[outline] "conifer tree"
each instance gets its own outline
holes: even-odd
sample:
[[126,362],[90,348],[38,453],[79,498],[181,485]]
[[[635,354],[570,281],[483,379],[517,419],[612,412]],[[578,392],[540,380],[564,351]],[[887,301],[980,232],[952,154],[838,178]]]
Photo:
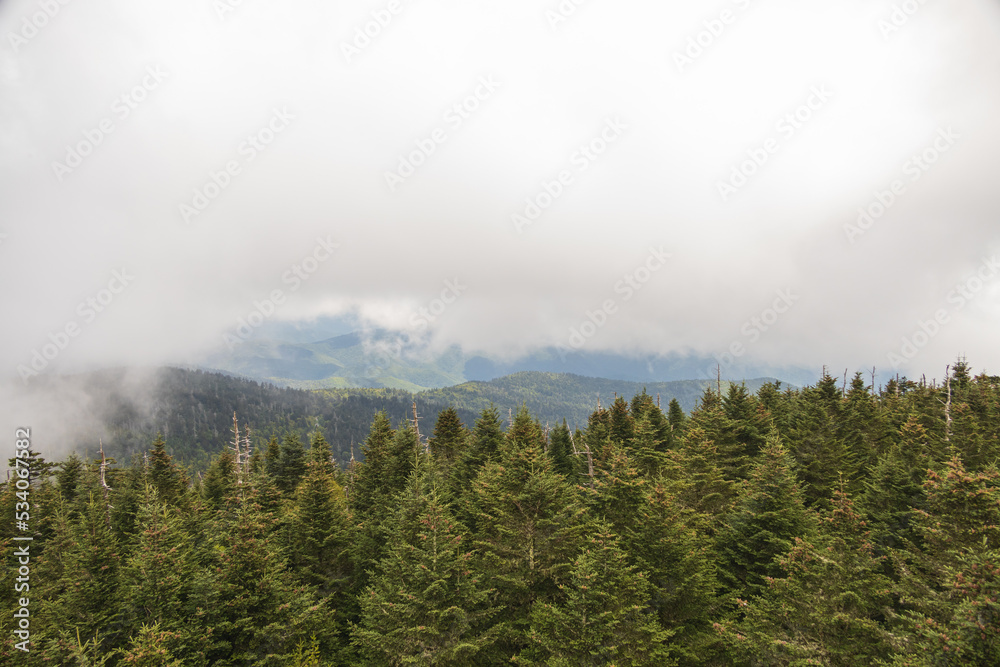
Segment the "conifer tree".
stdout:
[[369,434],[362,448],[364,460],[356,466],[349,497],[352,507],[360,517],[365,517],[392,493],[385,488],[391,459],[391,445],[395,434],[384,411],[375,414]]
[[776,438],[772,438],[765,447],[749,478],[739,490],[735,506],[717,535],[717,547],[720,558],[720,575],[722,582],[731,594],[742,599],[763,594],[767,587],[766,579],[780,576],[784,573],[778,559],[790,551],[796,538],[809,537],[815,530],[815,518],[804,506],[803,495],[792,470],[793,462],[790,455]]
[[629,456],[633,461],[638,471],[648,479],[653,479],[659,476],[668,465],[669,458],[664,445],[660,441],[656,426],[649,417],[644,414],[635,425],[633,437],[624,444]]
[[465,450],[468,445],[469,435],[468,431],[462,422],[455,407],[448,407],[440,412],[436,421],[433,436],[429,439],[428,444],[431,452],[442,465],[443,469],[447,470],[463,457]]
[[993,665],[1000,661],[1000,559],[997,548],[1000,543],[1000,473],[995,469],[973,474],[967,471],[958,457],[949,461],[942,472],[930,470],[924,486],[927,494],[926,509],[915,509],[915,529],[921,543],[908,545],[901,556],[900,590],[904,611],[897,620],[903,639],[895,664],[905,665],[960,664]]
[[[645,417],[655,434],[656,444],[657,451],[666,451],[673,447],[675,440],[675,435],[671,424],[652,397],[648,394],[645,389],[634,397],[631,403],[631,413],[633,421],[636,425]],[[681,414],[683,421],[683,410]]]
[[184,667],[193,663],[175,657],[172,647],[182,640],[181,634],[162,629],[158,623],[143,625],[132,638],[127,648],[118,649],[124,664],[139,667]]
[[81,476],[84,470],[83,462],[75,452],[71,452],[67,458],[59,465],[59,470],[56,474],[56,479],[60,493],[66,501],[71,502],[75,499]]
[[472,534],[476,532],[475,513],[473,506],[473,482],[483,467],[488,463],[499,459],[499,453],[505,437],[499,413],[493,404],[484,409],[477,420],[471,438],[471,442],[461,458],[450,472],[449,482],[453,499],[454,498],[456,519],[468,528]]
[[682,441],[678,469],[681,482],[677,491],[679,499],[685,506],[704,516],[706,526],[712,529],[733,504],[737,491],[737,485],[725,478],[718,464],[719,458],[716,448],[703,429],[694,427],[687,430]]
[[646,489],[645,497],[628,524],[619,531],[623,547],[638,568],[646,572],[650,585],[650,608],[656,613],[662,627],[675,634],[669,652],[683,665],[711,664],[717,638],[711,623],[720,608],[717,599],[718,582],[711,537],[699,529],[705,519],[686,507],[663,482],[659,482]]
[[219,666],[282,665],[297,644],[316,634],[324,650],[332,651],[336,642],[332,620],[335,611],[317,596],[313,588],[296,582],[288,570],[279,546],[269,536],[266,518],[256,501],[254,488],[246,490],[246,498],[221,517],[216,526],[217,543],[213,551],[217,558],[215,582],[212,599],[216,601],[209,618],[209,625],[213,630],[213,645],[209,658],[210,664]]
[[569,667],[573,665],[675,665],[668,652],[668,643],[671,633],[661,627],[655,615],[648,610],[649,585],[647,577],[629,562],[615,535],[605,527],[592,536],[559,587],[563,594],[559,600],[539,600],[531,609],[529,638],[532,644],[522,655],[518,663]]
[[205,475],[202,489],[204,497],[210,508],[217,509],[222,507],[230,500],[235,499],[236,487],[236,479],[235,458],[231,450],[226,448],[213,461]]
[[573,446],[570,431],[564,418],[562,424],[554,428],[550,436],[550,442],[547,451],[552,460],[554,469],[565,477],[572,483],[576,481],[576,475],[578,471],[578,464],[573,454]]
[[331,476],[335,473],[336,466],[333,461],[333,457],[331,447],[324,437],[321,431],[317,430],[310,436],[310,447],[307,458],[307,470],[310,465],[315,464],[323,468]]
[[790,552],[778,559],[787,577],[769,579],[769,587],[760,598],[750,601],[745,610],[746,617],[741,624],[743,634],[750,640],[735,643],[742,648],[742,658],[755,663],[772,665],[797,664],[861,665],[876,664],[890,656],[890,634],[881,621],[891,602],[892,582],[883,574],[880,559],[875,555],[864,521],[845,492],[837,491],[833,500],[833,510],[821,522],[821,532],[807,539],[797,538]]
[[489,463],[482,469],[473,486],[473,505],[477,528],[475,545],[478,555],[478,565],[487,577],[487,584],[494,589],[493,605],[504,607],[504,632],[498,645],[501,655],[513,658],[525,645],[529,611],[535,600],[551,598],[557,593],[556,578],[565,573],[579,545],[584,525],[573,491],[564,478],[553,470],[551,460],[542,450],[542,433],[526,409],[522,408],[516,417],[501,451],[499,462]]
[[612,442],[622,445],[629,442],[635,435],[635,420],[632,415],[629,405],[625,400],[623,396],[617,396],[609,411],[609,436]]
[[162,434],[158,434],[149,453],[149,459],[147,471],[147,479],[156,489],[161,501],[168,505],[178,505],[187,487],[187,478],[183,471],[173,462],[172,458],[166,451],[166,445]]
[[725,478],[731,482],[737,482],[746,478],[752,462],[744,443],[738,440],[736,430],[737,424],[727,417],[723,407],[721,398],[711,389],[706,389],[700,404],[692,413],[687,423],[687,430],[700,429],[706,439],[714,444],[718,457],[718,464]]
[[322,456],[317,460],[310,460],[306,474],[285,514],[285,549],[289,556],[289,563],[298,579],[317,588],[322,595],[338,594],[344,592],[350,584],[353,566],[350,556],[350,549],[354,542],[354,529],[344,493]]
[[290,433],[285,436],[280,450],[279,473],[276,480],[277,487],[287,496],[291,496],[304,475],[306,470],[306,451],[297,433]]
[[277,437],[272,435],[268,443],[264,456],[264,472],[276,481],[280,475],[281,465],[281,447]]
[[157,491],[150,486],[139,509],[138,520],[141,530],[127,560],[121,568],[121,584],[116,608],[120,611],[124,632],[148,651],[152,635],[148,627],[156,625],[162,637],[171,637],[171,652],[188,665],[206,665],[212,629],[208,625],[206,611],[212,607],[213,573],[205,558],[196,551],[194,538],[183,527],[179,517],[159,501]]
[[667,420],[674,434],[675,438],[683,435],[683,431],[687,417],[680,405],[679,401],[675,398],[671,398],[668,408]]
[[843,441],[838,437],[838,424],[841,418],[839,392],[832,377],[825,375],[823,380],[817,387],[804,390],[796,410],[792,417],[792,424],[787,439],[788,447],[795,458],[807,506],[823,509],[829,509],[832,497],[842,476],[853,486],[858,472],[858,462],[852,459]]
[[361,621],[354,629],[354,641],[367,664],[380,665],[420,664],[427,665],[460,665],[481,664],[479,655],[496,640],[497,628],[487,629],[486,625],[495,612],[489,606],[487,588],[472,567],[472,555],[465,543],[460,525],[452,518],[443,495],[446,491],[433,461],[425,454],[419,454],[419,466],[413,472],[390,524],[387,554],[380,562],[371,585],[360,595]]
[[96,637],[102,653],[114,646],[121,559],[119,545],[108,526],[106,507],[100,497],[88,492],[87,500],[80,499],[82,506],[77,522],[70,521],[73,516],[63,505],[59,511],[55,532],[50,547],[43,552],[32,585],[39,583],[36,600],[43,599],[36,619],[39,627],[45,629],[40,637],[43,648],[42,654],[59,663],[65,662],[70,651],[78,645],[77,634],[88,640]]

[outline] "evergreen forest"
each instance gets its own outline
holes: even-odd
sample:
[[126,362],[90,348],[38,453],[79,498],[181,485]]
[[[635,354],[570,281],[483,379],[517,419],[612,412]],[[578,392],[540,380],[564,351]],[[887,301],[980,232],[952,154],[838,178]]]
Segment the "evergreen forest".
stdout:
[[[252,404],[236,405],[232,431],[201,473],[175,459],[185,433],[164,434],[120,462],[110,450],[51,461],[30,450],[28,491],[11,476],[0,488],[3,585],[0,589],[0,663],[14,665],[162,666],[489,665],[611,666],[786,665],[1000,665],[1000,377],[978,374],[961,359],[936,381],[895,378],[878,387],[864,374],[822,377],[814,386],[710,384],[690,412],[673,399],[663,407],[646,391],[600,404],[580,428],[548,423],[529,410],[483,408],[471,428],[455,406],[415,420],[378,412],[353,458],[343,461],[347,443],[318,425],[303,438],[299,426],[258,440]],[[13,519],[25,497],[30,503],[30,590],[15,592],[21,532]],[[15,609],[29,599],[30,651],[17,648]]]

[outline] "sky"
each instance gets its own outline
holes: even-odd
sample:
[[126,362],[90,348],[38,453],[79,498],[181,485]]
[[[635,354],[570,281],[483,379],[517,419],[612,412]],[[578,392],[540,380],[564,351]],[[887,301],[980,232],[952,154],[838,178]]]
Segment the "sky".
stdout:
[[438,344],[509,357],[552,345],[581,350],[713,356],[721,362],[887,370],[936,378],[961,354],[978,370],[1000,370],[1000,226],[1000,123],[1000,4],[997,0],[809,3],[775,0],[654,2],[650,0],[446,1],[177,0],[161,3],[6,0],[0,2],[0,286],[0,372],[15,390],[26,376],[92,367],[189,363],[258,335],[264,325],[349,314],[368,326],[417,332]]

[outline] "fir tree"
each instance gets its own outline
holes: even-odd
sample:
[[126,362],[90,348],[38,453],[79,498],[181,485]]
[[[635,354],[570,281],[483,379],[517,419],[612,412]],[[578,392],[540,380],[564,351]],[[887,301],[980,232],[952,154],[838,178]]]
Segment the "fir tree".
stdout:
[[748,603],[741,631],[750,641],[737,642],[748,662],[765,665],[805,664],[860,665],[876,664],[890,655],[889,632],[881,621],[891,602],[892,582],[883,574],[879,557],[875,556],[864,522],[845,493],[835,492],[832,512],[822,520],[820,533],[808,539],[796,538],[795,546],[778,560],[788,576],[770,579],[768,588],[761,597]]
[[290,433],[285,436],[280,450],[279,473],[276,479],[276,483],[279,489],[288,496],[292,495],[305,473],[306,469],[306,451],[298,435],[294,433]]
[[579,515],[575,495],[563,477],[553,470],[551,460],[541,449],[541,431],[525,409],[521,409],[514,421],[502,450],[499,462],[486,464],[473,485],[473,507],[478,528],[475,545],[478,555],[478,566],[487,576],[487,584],[494,589],[494,605],[506,607],[504,617],[505,629],[499,645],[500,654],[513,658],[525,645],[529,611],[535,600],[551,598],[557,593],[556,578],[568,568],[572,554],[577,550],[584,525]]
[[451,406],[440,412],[436,421],[433,436],[429,439],[428,444],[431,452],[446,470],[462,458],[468,445],[469,433],[462,423],[457,411]]
[[149,459],[147,471],[147,479],[156,489],[159,496],[164,503],[170,505],[176,505],[180,500],[187,486],[186,474],[173,462],[172,458],[166,451],[166,445],[162,434],[158,434],[149,453]]
[[793,460],[777,439],[772,439],[762,452],[748,479],[739,491],[734,508],[717,535],[717,546],[721,561],[720,573],[722,581],[733,595],[743,598],[762,595],[767,587],[766,579],[781,576],[783,571],[778,559],[788,553],[794,545],[795,538],[811,536],[815,529],[815,518],[804,508],[802,492],[792,471]]
[[518,663],[560,666],[601,664],[606,665],[674,665],[668,654],[668,643],[671,633],[662,629],[656,617],[647,607],[649,580],[629,562],[616,537],[607,528],[597,531],[574,562],[565,582],[559,586],[563,594],[560,601],[537,601],[531,609],[529,637],[533,645],[523,653]]
[[400,506],[392,520],[386,557],[380,563],[371,585],[360,595],[361,623],[354,628],[354,642],[370,665],[422,664],[427,665],[459,665],[480,664],[478,656],[496,640],[496,629],[488,630],[486,624],[494,613],[489,607],[487,589],[472,568],[472,554],[465,548],[461,528],[451,516],[442,494],[444,488],[427,455],[420,454],[421,464],[413,473],[405,491],[400,497]]
[[212,608],[212,570],[195,549],[195,541],[183,527],[179,517],[159,501],[156,489],[150,488],[144,503],[139,508],[138,521],[142,529],[128,559],[122,567],[120,597],[116,605],[121,614],[121,621],[127,634],[134,637],[148,651],[151,639],[150,626],[155,625],[162,634],[171,638],[172,653],[189,665],[206,665],[212,628],[207,625],[206,610]]
[[709,664],[715,649],[716,638],[711,623],[718,611],[717,593],[718,583],[711,538],[698,528],[704,520],[695,512],[689,509],[662,483],[654,483],[646,492],[645,497],[628,524],[620,529],[623,546],[637,567],[646,572],[650,585],[650,608],[656,613],[662,627],[675,635],[669,651],[683,665]]
[[562,424],[554,429],[550,436],[550,442],[547,452],[552,460],[554,469],[566,477],[568,481],[575,482],[578,469],[578,464],[573,454],[573,446],[570,431],[564,418]]
[[307,459],[307,467],[311,465],[317,465],[321,467],[331,476],[334,474],[336,467],[333,461],[333,457],[330,445],[324,437],[321,431],[317,430],[310,436],[310,447]]
[[682,435],[685,424],[687,418],[677,399],[672,397],[668,406],[667,420],[676,438]]

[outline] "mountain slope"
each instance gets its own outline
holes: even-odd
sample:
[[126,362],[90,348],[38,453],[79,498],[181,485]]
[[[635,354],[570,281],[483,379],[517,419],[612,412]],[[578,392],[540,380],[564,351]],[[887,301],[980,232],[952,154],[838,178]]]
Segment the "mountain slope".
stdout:
[[[706,380],[689,380],[666,382],[635,382],[603,378],[586,377],[573,374],[548,373],[531,371],[517,373],[486,382],[474,381],[450,387],[424,391],[417,394],[417,399],[436,404],[452,405],[468,412],[478,413],[491,403],[504,411],[515,410],[523,404],[543,423],[556,424],[565,418],[570,425],[584,427],[591,412],[596,409],[599,400],[603,406],[609,406],[617,394],[629,400],[644,390],[655,398],[658,394],[664,413],[670,400],[676,398],[686,413],[693,410],[706,387],[714,387],[717,382]],[[749,391],[755,392],[766,383],[777,381],[773,378],[756,378],[745,382]],[[729,383],[724,381],[721,388],[725,391]]]
[[[714,381],[716,377],[716,361],[712,358],[679,355],[642,357],[602,352],[569,351],[546,348],[516,359],[504,360],[466,353],[457,345],[439,351],[406,334],[384,330],[358,331],[308,343],[254,337],[231,350],[220,351],[202,361],[201,367],[207,370],[218,370],[294,388],[311,389],[362,387],[403,389],[412,392],[452,386],[469,381],[485,381],[526,371],[573,374],[579,376],[648,383],[694,379]],[[814,382],[817,374],[803,369],[735,365],[721,368],[722,377],[736,381],[758,377],[777,377],[784,381],[802,385]],[[299,341],[305,332],[295,332]]]

